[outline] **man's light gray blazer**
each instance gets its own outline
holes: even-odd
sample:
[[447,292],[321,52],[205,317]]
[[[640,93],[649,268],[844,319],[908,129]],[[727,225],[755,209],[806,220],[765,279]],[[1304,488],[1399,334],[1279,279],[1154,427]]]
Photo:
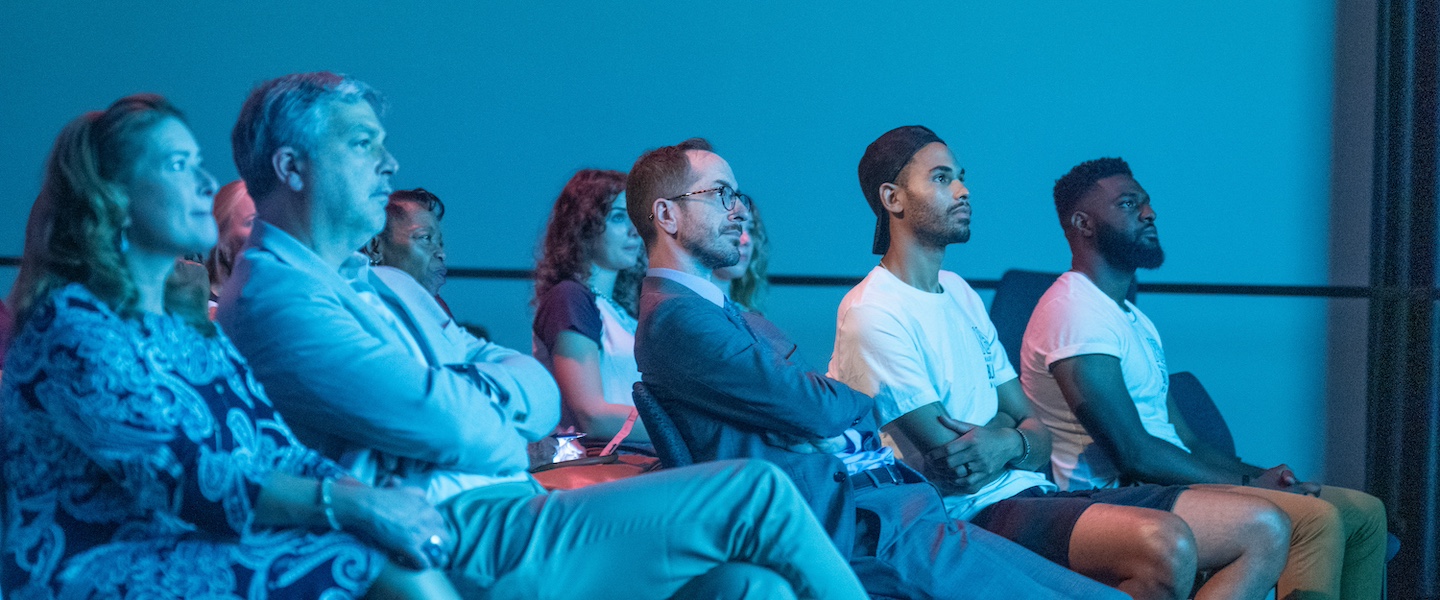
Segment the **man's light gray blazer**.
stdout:
[[[356,255],[341,267],[357,274],[354,285],[286,232],[259,220],[220,297],[217,321],[245,357],[276,406],[302,442],[337,460],[351,452],[369,449],[455,471],[500,477],[523,472],[528,466],[526,443],[550,433],[558,420],[557,396],[549,392],[530,397],[509,368],[478,359],[484,348],[470,348],[460,357],[433,320],[413,312],[399,294]],[[377,309],[359,296],[356,289],[370,289],[385,302],[425,355],[423,365],[407,348],[411,347]]]

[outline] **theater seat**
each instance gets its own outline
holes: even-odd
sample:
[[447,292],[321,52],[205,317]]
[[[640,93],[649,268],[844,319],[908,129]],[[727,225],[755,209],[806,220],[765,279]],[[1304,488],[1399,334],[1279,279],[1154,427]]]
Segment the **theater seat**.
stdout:
[[1185,422],[1196,436],[1208,446],[1232,456],[1237,456],[1232,433],[1211,397],[1195,375],[1189,372],[1178,372],[1170,375],[1170,391]]
[[989,315],[997,330],[998,338],[1005,350],[1011,364],[1018,369],[1023,335],[1031,315],[1043,295],[1059,276],[1059,274],[1018,270],[1009,270],[1003,274],[991,303]]
[[669,468],[687,466],[694,463],[691,453],[671,418],[643,382],[636,382],[633,387],[633,400],[642,421],[643,421],[662,466]]

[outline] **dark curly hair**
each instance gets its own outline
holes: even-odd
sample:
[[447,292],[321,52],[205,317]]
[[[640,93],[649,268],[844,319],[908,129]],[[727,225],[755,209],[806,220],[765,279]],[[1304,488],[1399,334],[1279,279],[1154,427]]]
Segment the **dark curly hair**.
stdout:
[[1066,228],[1066,220],[1074,211],[1079,201],[1099,180],[1116,175],[1133,175],[1128,165],[1121,157],[1091,159],[1074,167],[1056,182],[1053,189],[1054,202],[1062,227]]
[[[138,293],[123,251],[123,232],[127,220],[128,201],[117,191],[142,155],[148,131],[167,118],[185,122],[183,114],[160,95],[138,94],[121,98],[104,111],[89,112],[71,121],[58,135],[48,159],[41,191],[32,210],[20,275],[12,293],[17,325],[23,324],[40,300],[71,282],[80,283],[122,317],[132,318],[138,314]],[[207,335],[215,334],[206,307],[207,295],[171,278],[165,288],[164,307]]]
[[[572,280],[584,285],[588,280],[597,242],[606,228],[606,218],[619,194],[625,190],[626,175],[620,171],[592,169],[585,169],[576,173],[563,188],[553,207],[540,248],[535,274],[535,302],[561,281]],[[611,297],[633,315],[638,315],[639,285],[647,265],[643,251],[636,265],[619,273]]]

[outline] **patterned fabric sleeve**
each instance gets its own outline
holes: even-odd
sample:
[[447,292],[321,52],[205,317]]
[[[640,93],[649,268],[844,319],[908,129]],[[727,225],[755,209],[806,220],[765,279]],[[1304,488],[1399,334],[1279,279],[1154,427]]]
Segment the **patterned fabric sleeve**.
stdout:
[[[274,444],[276,453],[284,460],[274,461],[271,465],[275,470],[302,478],[319,479],[327,477],[344,478],[349,476],[348,471],[322,454],[303,445],[295,436],[273,405],[260,382],[255,379],[243,357],[221,330],[212,343],[226,355],[234,366],[236,376],[231,378],[241,383],[233,387],[239,397],[247,403],[255,419],[270,424],[267,429]],[[256,473],[256,477],[263,477],[264,473]]]
[[264,446],[265,423],[240,410],[229,410],[223,423],[217,422],[200,390],[175,373],[155,370],[156,362],[185,362],[177,368],[188,373],[219,371],[218,356],[196,347],[192,353],[168,356],[156,345],[142,344],[134,324],[127,323],[82,288],[72,286],[52,297],[52,303],[38,311],[22,336],[38,362],[26,394],[51,416],[55,433],[82,453],[129,497],[107,499],[128,504],[125,511],[175,515],[170,525],[178,532],[194,528],[216,533],[240,534],[248,530],[260,484],[268,469],[254,461],[236,460],[224,438],[232,436],[239,445]]
[[5,532],[0,547],[0,586],[12,598],[227,598],[255,600],[360,598],[384,565],[384,555],[345,533],[250,527],[259,487],[273,471],[320,474],[339,470],[297,441],[270,405],[240,357],[221,337],[206,338],[177,318],[153,315],[124,320],[79,285],[71,285],[40,304],[16,337],[0,389],[0,459],[7,509],[0,517]]

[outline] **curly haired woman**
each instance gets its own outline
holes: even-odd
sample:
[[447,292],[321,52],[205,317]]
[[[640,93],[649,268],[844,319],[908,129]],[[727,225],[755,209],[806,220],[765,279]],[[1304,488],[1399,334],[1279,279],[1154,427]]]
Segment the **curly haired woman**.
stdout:
[[[556,200],[547,226],[536,271],[536,315],[534,326],[534,355],[549,368],[559,385],[565,410],[560,426],[574,426],[595,441],[608,441],[622,430],[634,411],[631,388],[640,378],[634,355],[634,335],[637,324],[639,285],[645,270],[643,245],[627,215],[624,193],[625,175],[619,171],[587,169],[575,173]],[[648,443],[650,439],[641,422],[635,421],[626,441]]]

